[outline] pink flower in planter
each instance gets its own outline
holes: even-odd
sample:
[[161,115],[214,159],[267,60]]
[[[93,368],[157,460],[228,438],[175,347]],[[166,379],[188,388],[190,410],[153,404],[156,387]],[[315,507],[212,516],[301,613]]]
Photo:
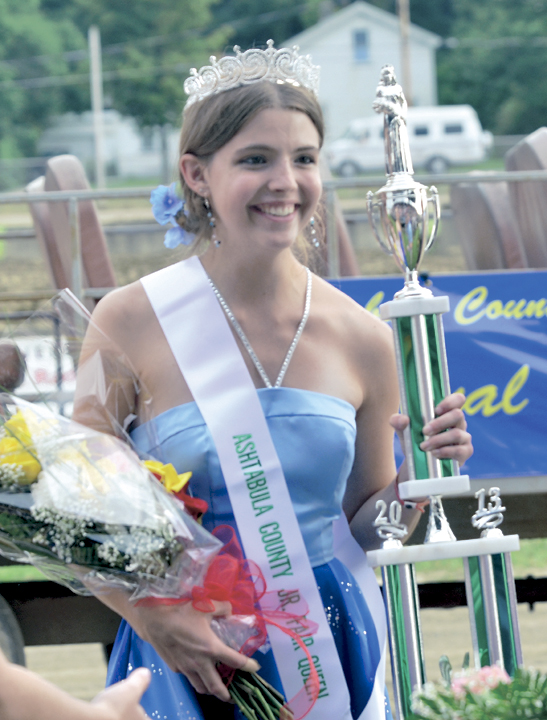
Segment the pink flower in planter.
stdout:
[[497,665],[486,666],[477,671],[475,670],[468,670],[455,674],[451,686],[455,696],[460,699],[465,697],[466,691],[479,695],[498,686],[500,682],[509,684],[511,679],[507,672]]

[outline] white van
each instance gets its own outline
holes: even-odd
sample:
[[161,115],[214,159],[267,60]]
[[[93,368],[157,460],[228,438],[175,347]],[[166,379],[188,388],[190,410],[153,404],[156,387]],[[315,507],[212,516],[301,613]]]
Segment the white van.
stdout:
[[[491,133],[483,130],[475,110],[469,105],[414,107],[408,108],[407,123],[410,147],[414,168],[425,168],[431,172],[438,173],[446,171],[449,166],[479,162],[485,158],[488,148],[492,145],[493,137]],[[368,117],[352,121],[343,136],[326,147],[326,154],[329,165],[333,172],[344,177],[350,177],[365,171],[385,169],[385,159],[383,125],[383,114],[375,114]]]

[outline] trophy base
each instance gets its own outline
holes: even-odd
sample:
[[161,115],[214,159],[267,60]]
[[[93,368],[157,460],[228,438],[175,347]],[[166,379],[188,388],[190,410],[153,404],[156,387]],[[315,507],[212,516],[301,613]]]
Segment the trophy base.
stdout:
[[458,475],[439,478],[435,478],[416,480],[411,480],[399,483],[398,487],[399,495],[402,500],[435,496],[439,495],[444,496],[458,496],[470,491],[470,483],[469,476],[465,475]]
[[397,299],[383,303],[379,308],[381,318],[384,320],[401,317],[408,317],[422,315],[443,314],[449,311],[449,296],[411,297]]
[[427,561],[452,559],[504,553],[518,551],[520,547],[519,536],[514,534],[508,536],[477,538],[477,539],[431,543],[426,545],[404,546],[370,551],[366,553],[368,565],[373,568],[383,566],[410,564]]

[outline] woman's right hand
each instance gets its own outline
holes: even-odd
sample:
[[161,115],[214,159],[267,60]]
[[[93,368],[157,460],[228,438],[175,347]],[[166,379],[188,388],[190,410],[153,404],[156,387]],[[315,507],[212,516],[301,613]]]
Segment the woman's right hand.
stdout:
[[225,645],[215,634],[211,628],[212,617],[228,617],[231,613],[231,605],[226,602],[215,602],[215,612],[207,613],[196,610],[190,602],[171,605],[133,606],[129,622],[141,638],[150,643],[173,671],[184,674],[198,693],[213,695],[223,701],[230,701],[230,695],[217,670],[216,665],[222,663],[232,668],[255,672],[259,669],[258,663]]

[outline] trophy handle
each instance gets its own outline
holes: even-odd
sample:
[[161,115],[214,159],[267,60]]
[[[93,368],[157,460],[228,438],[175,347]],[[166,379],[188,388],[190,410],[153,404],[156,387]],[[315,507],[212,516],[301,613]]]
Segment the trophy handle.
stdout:
[[429,190],[431,194],[427,199],[427,202],[433,204],[433,224],[431,230],[429,239],[424,249],[424,253],[430,249],[436,239],[440,216],[440,203],[438,189],[434,186],[430,186]]
[[389,255],[393,254],[392,248],[385,242],[377,228],[375,217],[375,211],[379,205],[379,201],[374,199],[375,193],[369,191],[366,196],[367,202],[367,211],[370,225],[372,229],[373,233],[382,249]]

